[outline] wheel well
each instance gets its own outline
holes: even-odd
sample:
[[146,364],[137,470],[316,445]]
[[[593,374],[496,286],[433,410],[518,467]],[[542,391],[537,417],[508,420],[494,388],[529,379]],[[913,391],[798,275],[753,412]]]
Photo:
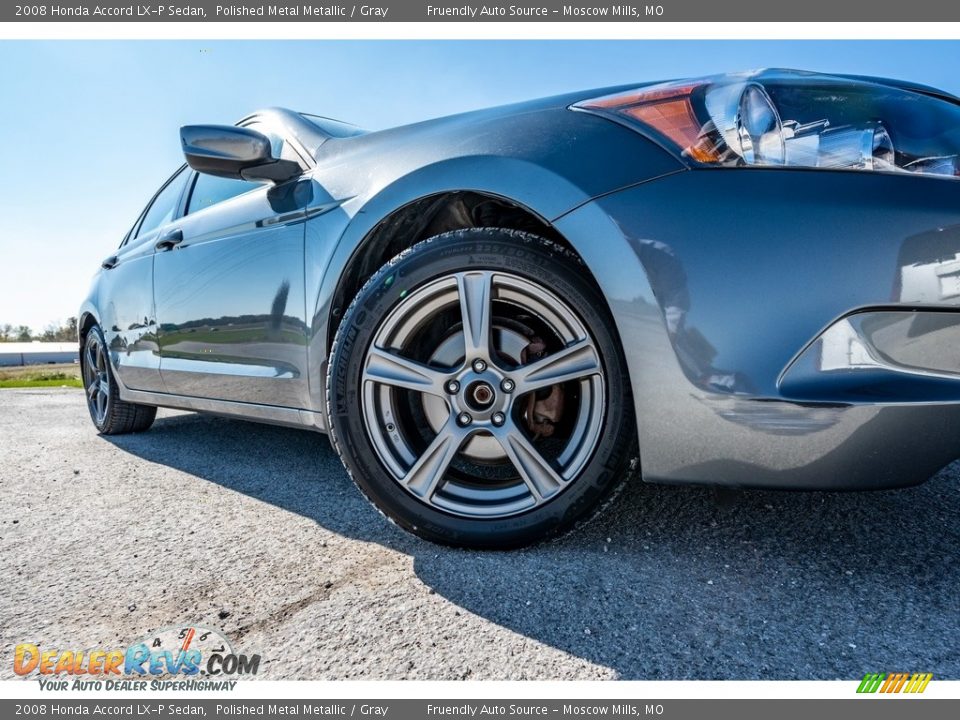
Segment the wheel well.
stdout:
[[82,348],[83,343],[87,333],[96,323],[96,320],[92,313],[83,313],[78,324],[79,332],[79,342]]
[[566,240],[545,220],[528,209],[501,197],[470,191],[456,191],[425,197],[402,207],[383,219],[368,234],[354,252],[341,277],[333,299],[327,341],[330,348],[340,319],[355,296],[369,277],[396,255],[420,241],[447,231],[484,227],[496,227],[530,232],[551,240],[576,253]]

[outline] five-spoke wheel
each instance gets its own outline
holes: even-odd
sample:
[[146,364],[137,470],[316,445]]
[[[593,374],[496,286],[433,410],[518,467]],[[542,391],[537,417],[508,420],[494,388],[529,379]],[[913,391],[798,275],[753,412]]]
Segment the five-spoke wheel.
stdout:
[[95,424],[99,427],[105,421],[110,395],[110,379],[108,373],[108,360],[106,350],[99,333],[90,333],[84,351],[83,376],[89,410]]
[[[564,301],[541,285],[511,273],[487,270],[472,270],[448,274],[404,296],[382,324],[368,350],[362,377],[362,405],[365,422],[377,455],[402,487],[428,504],[462,515],[492,517],[522,512],[549,500],[575,477],[595,447],[603,416],[604,372],[595,346],[582,322]],[[550,417],[542,405],[551,398],[562,407]]]
[[506,230],[471,230],[448,234],[422,243],[381,270],[359,294],[339,329],[327,382],[333,434],[347,466],[362,489],[388,515],[415,532],[442,542],[477,545],[506,545],[524,543],[568,525],[591,510],[624,473],[634,432],[620,350],[602,300],[569,254],[539,238]]
[[101,434],[119,434],[144,431],[152,425],[156,415],[155,407],[126,402],[119,397],[119,387],[112,373],[108,347],[100,326],[94,325],[87,329],[84,336],[80,358],[82,375],[88,409],[94,424]]

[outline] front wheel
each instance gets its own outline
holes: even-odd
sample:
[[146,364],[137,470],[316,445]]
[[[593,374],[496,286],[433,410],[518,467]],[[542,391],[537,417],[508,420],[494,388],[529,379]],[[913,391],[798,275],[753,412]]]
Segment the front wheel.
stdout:
[[100,434],[111,435],[145,431],[153,424],[157,411],[156,407],[128,403],[120,399],[118,386],[111,367],[106,342],[100,327],[95,325],[89,329],[85,337],[81,357],[81,368],[88,409],[93,422]]
[[422,242],[395,258],[369,280],[345,314],[334,343],[327,383],[331,432],[343,462],[360,489],[386,515],[407,530],[439,543],[480,547],[523,545],[556,533],[589,516],[627,475],[637,441],[627,372],[615,330],[604,299],[575,256],[555,244],[533,235],[502,229],[470,229],[445,234]]

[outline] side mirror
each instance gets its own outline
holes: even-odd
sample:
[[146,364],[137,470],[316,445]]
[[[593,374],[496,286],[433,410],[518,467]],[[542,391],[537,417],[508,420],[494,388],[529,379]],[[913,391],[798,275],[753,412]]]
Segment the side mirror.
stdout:
[[199,172],[222,177],[254,181],[263,180],[279,183],[300,175],[302,170],[297,162],[272,157],[270,140],[263,134],[251,129],[233,126],[211,125],[182,126],[180,133],[183,152],[189,166]]

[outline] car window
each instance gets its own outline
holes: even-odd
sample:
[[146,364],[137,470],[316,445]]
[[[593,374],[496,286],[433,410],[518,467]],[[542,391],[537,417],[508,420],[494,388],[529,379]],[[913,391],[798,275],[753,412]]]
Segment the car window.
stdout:
[[193,187],[188,204],[187,214],[194,213],[222,202],[261,186],[262,183],[237,179],[219,177],[199,172]]
[[139,237],[173,220],[177,210],[182,191],[189,175],[185,166],[174,175],[156,196],[144,216],[135,236]]

